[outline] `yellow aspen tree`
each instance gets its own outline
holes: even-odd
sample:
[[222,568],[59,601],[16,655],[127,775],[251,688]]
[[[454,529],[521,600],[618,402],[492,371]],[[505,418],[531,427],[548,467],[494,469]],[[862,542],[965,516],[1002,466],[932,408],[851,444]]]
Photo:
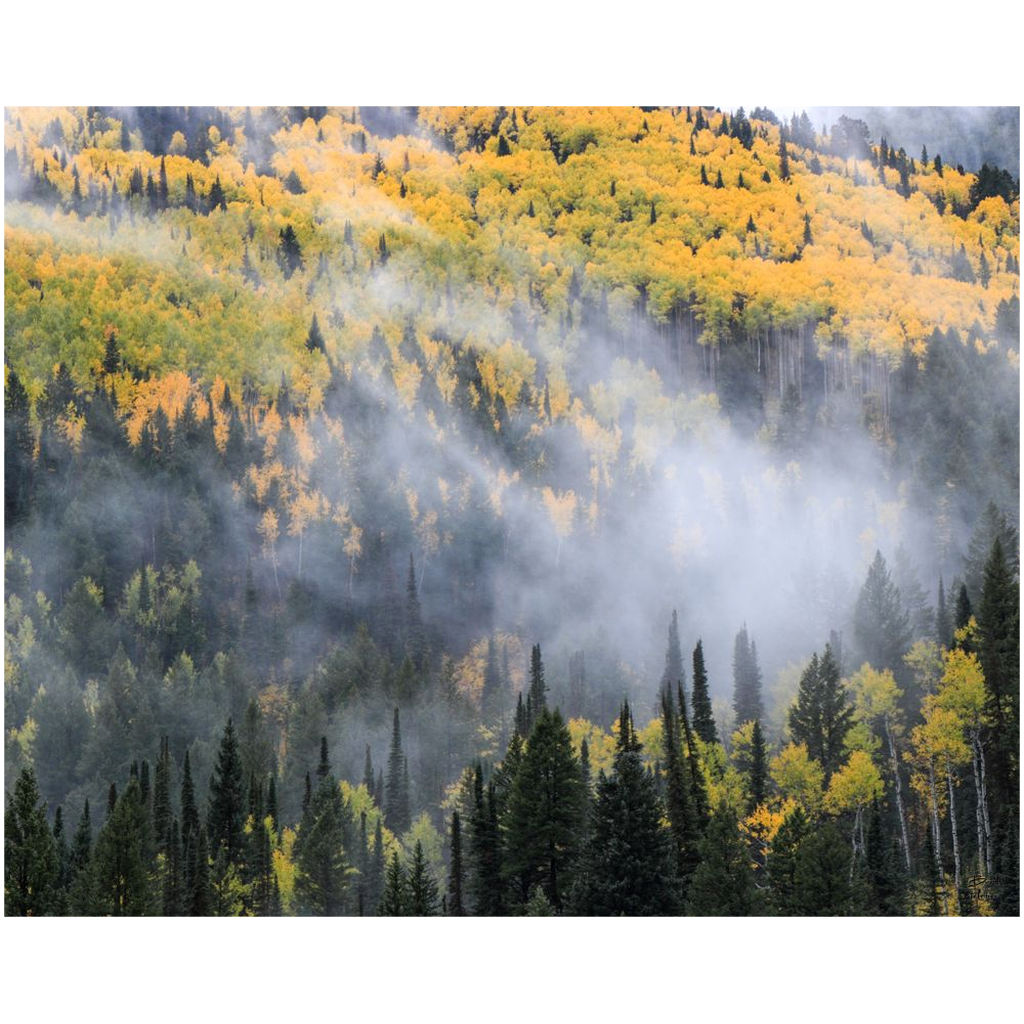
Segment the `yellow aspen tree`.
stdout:
[[887,743],[890,766],[894,782],[894,791],[901,833],[901,843],[906,869],[911,871],[911,860],[902,790],[902,780],[895,736],[899,730],[900,718],[899,701],[902,696],[891,670],[877,671],[866,663],[849,679],[849,688],[853,694],[855,711],[859,720],[872,727],[881,722]]

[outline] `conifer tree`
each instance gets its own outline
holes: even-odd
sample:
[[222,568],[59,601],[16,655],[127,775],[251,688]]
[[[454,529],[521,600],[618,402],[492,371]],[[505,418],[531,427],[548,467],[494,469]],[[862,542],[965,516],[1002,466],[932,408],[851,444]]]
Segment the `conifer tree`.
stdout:
[[408,887],[405,875],[396,850],[392,855],[388,865],[384,887],[378,912],[380,916],[396,917],[409,915],[408,906]]
[[642,762],[628,703],[624,703],[619,716],[620,727],[611,777],[599,774],[589,831],[572,891],[571,904],[576,913],[603,916],[672,914],[677,906],[676,868],[671,833],[661,825],[665,811],[657,795],[654,780]]
[[669,625],[668,638],[665,657],[665,665],[661,681],[662,691],[667,687],[674,688],[684,680],[684,673],[678,629],[677,611],[673,609]]
[[694,731],[703,742],[710,744],[719,742],[708,687],[708,680],[703,653],[702,640],[698,640],[693,652],[693,688],[692,692],[693,724]]
[[748,813],[752,813],[756,808],[764,803],[767,795],[768,771],[766,749],[760,719],[755,719],[752,733],[750,763],[747,778]]
[[558,710],[550,711],[544,709],[536,720],[524,758],[513,782],[507,810],[507,859],[503,866],[506,877],[517,881],[521,901],[525,903],[533,884],[542,884],[554,907],[560,908],[571,881],[572,866],[576,855],[582,808],[579,765],[573,751],[571,738]]
[[229,718],[224,729],[210,786],[209,808],[207,818],[208,838],[213,848],[218,854],[222,848],[230,865],[241,864],[243,855],[246,802],[241,760],[232,720]]
[[740,835],[736,815],[723,800],[712,815],[706,832],[700,843],[700,863],[695,871],[688,890],[687,912],[695,916],[751,916],[760,913],[761,903],[754,880],[746,845]]
[[504,906],[502,875],[502,846],[493,784],[489,785],[485,793],[481,766],[477,764],[474,771],[474,805],[469,827],[470,864],[469,885],[473,898],[474,913],[479,916],[497,916],[503,914]]
[[849,703],[830,644],[826,644],[824,652],[820,659],[816,653],[801,677],[796,701],[789,711],[789,727],[794,742],[806,744],[809,756],[823,767],[826,785],[843,760],[845,738],[853,722],[853,710]]
[[756,647],[750,639],[745,624],[735,637],[733,661],[734,691],[733,703],[736,725],[740,726],[750,721],[761,719],[764,713],[761,691],[762,680],[756,652]]
[[683,751],[683,736],[674,706],[673,689],[669,687],[662,690],[662,722],[665,752],[665,782],[666,810],[675,846],[675,873],[684,889],[697,865],[700,834],[697,809],[694,805],[692,785]]
[[866,661],[878,670],[890,668],[899,680],[903,669],[903,658],[909,647],[911,634],[909,617],[902,604],[899,591],[893,581],[881,552],[877,551],[856,602],[854,614],[854,633],[861,661]]
[[465,881],[465,869],[462,856],[462,842],[461,819],[456,808],[452,814],[450,829],[450,861],[447,900],[447,909],[449,916],[464,916],[466,912],[463,896]]
[[407,912],[409,916],[435,916],[439,913],[440,901],[437,883],[426,864],[421,841],[417,840],[415,845],[412,863],[407,880]]
[[18,774],[13,795],[8,794],[4,820],[4,868],[5,880],[4,911],[6,916],[43,916],[57,911],[59,867],[56,845],[46,817],[45,805],[41,803],[34,770],[25,766]]
[[97,837],[94,855],[95,879],[101,913],[116,916],[143,916],[153,913],[156,905],[152,862],[154,843],[148,815],[142,802],[139,781],[133,777],[117,799],[115,807]]
[[1012,574],[1004,554],[1000,537],[996,535],[986,564],[978,620],[978,655],[984,675],[989,715],[992,723],[991,762],[995,798],[1001,806],[1018,806],[1019,750],[1019,703],[1020,681],[1019,648],[1020,624],[1019,584]]
[[389,754],[385,795],[385,810],[388,826],[397,836],[407,831],[411,822],[410,797],[408,785],[406,760],[402,748],[399,708],[395,707],[393,713],[393,725],[391,746]]
[[200,824],[189,847],[188,884],[186,892],[188,915],[196,917],[210,916],[213,911],[213,895],[210,874],[209,845],[205,826]]
[[321,750],[321,768],[327,767],[323,773],[318,769],[318,783],[300,827],[301,842],[296,841],[296,864],[295,895],[296,903],[303,914],[318,916],[336,916],[344,914],[348,866],[344,851],[347,813],[338,783],[331,773],[324,740]]

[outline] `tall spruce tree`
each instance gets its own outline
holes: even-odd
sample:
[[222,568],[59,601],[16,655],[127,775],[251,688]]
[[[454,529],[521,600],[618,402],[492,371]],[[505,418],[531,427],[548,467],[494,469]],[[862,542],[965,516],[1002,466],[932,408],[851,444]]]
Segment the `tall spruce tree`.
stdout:
[[211,780],[207,823],[208,837],[215,855],[223,850],[229,864],[236,865],[241,863],[244,849],[244,829],[247,805],[240,754],[232,721],[229,717],[224,730]]
[[403,752],[399,709],[395,707],[393,711],[393,721],[392,738],[388,761],[385,795],[385,810],[388,827],[397,835],[404,834],[409,828],[411,821],[410,798],[406,758]]
[[407,913],[411,916],[436,916],[440,909],[440,902],[438,886],[426,863],[421,841],[417,840],[415,846],[407,884]]
[[891,576],[881,552],[877,550],[864,584],[859,593],[854,610],[854,634],[860,661],[865,661],[878,670],[887,668],[893,671],[898,680],[902,678],[904,666],[903,658],[909,648],[912,632],[908,614],[902,604],[900,593]]
[[541,884],[554,907],[560,908],[572,880],[572,870],[577,851],[582,813],[581,786],[579,766],[568,731],[557,708],[553,711],[542,710],[534,725],[524,758],[512,785],[506,818],[507,856],[503,866],[506,877],[516,882],[520,901],[526,903],[533,884]]
[[733,661],[734,690],[733,705],[737,727],[751,721],[762,718],[764,713],[761,690],[762,682],[755,646],[749,638],[745,623],[735,638]]
[[688,890],[687,912],[695,916],[752,916],[761,912],[761,899],[755,884],[746,843],[741,836],[735,813],[723,800],[713,813],[700,846],[700,863],[695,871]]
[[665,658],[665,665],[661,681],[662,691],[667,687],[674,688],[684,681],[684,673],[678,629],[677,611],[673,609],[669,625],[668,636]]
[[692,655],[693,673],[692,704],[693,708],[693,728],[698,737],[704,742],[710,744],[719,742],[708,687],[708,680],[703,653],[702,640],[698,639]]
[[296,846],[295,900],[301,913],[314,916],[339,916],[345,912],[346,906],[348,864],[345,853],[348,810],[344,803],[338,783],[330,771],[325,743],[321,753],[321,766],[327,763],[326,771],[317,774],[319,780],[301,824]]
[[463,895],[465,884],[465,867],[463,862],[461,818],[456,808],[452,814],[450,829],[450,858],[447,903],[447,909],[449,916],[464,916],[466,912]]
[[4,916],[43,916],[53,913],[57,908],[59,863],[54,838],[47,821],[45,807],[41,801],[34,771],[31,767],[23,767],[17,776],[13,794],[8,794],[5,812],[4,861],[5,884],[4,895]]
[[789,711],[789,728],[794,742],[806,744],[809,756],[820,763],[824,771],[826,785],[834,772],[842,765],[845,739],[853,723],[853,709],[850,705],[830,643],[826,645],[820,660],[816,652],[801,677],[796,701]]
[[619,716],[619,730],[611,775],[599,774],[588,836],[582,852],[570,903],[576,913],[591,916],[643,916],[672,914],[677,910],[678,890],[672,834],[661,824],[666,811],[657,795],[654,779],[641,761],[641,745],[636,736],[628,703],[624,703]]

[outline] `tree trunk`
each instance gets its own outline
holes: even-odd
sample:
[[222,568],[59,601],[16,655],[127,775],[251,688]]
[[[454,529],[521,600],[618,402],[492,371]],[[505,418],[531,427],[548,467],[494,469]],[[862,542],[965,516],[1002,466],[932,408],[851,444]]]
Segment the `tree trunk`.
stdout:
[[895,783],[895,796],[901,832],[901,840],[903,848],[906,868],[909,874],[911,868],[910,849],[908,839],[905,813],[902,796],[902,788],[897,755],[890,719],[886,716],[885,725]]
[[986,770],[985,765],[984,751],[980,740],[980,736],[976,733],[973,741],[976,752],[980,771],[980,798],[985,839],[985,861],[986,873],[990,875],[992,871],[992,845],[991,830],[987,800]]
[[928,772],[931,810],[933,843],[936,866],[942,892],[943,914],[948,915],[948,907],[945,886],[945,878],[941,852],[941,834],[933,766],[929,763]]
[[957,910],[960,911],[961,867],[955,799],[952,768],[947,758],[946,767],[946,775],[949,798],[949,815],[951,827],[954,862]]

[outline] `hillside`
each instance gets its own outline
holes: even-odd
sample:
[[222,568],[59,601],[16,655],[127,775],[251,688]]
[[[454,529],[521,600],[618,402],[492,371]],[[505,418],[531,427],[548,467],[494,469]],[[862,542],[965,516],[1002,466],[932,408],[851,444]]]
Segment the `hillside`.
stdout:
[[[143,814],[155,830],[147,884],[112,913],[371,913],[399,895],[384,878],[384,848],[411,877],[452,882],[455,808],[473,840],[466,904],[479,913],[620,912],[608,892],[556,886],[530,843],[538,808],[529,776],[546,756],[598,805],[614,780],[652,814],[650,843],[672,861],[679,887],[642,895],[625,912],[1006,912],[1011,905],[1016,718],[1013,627],[1019,566],[1019,182],[1003,169],[946,164],[933,144],[911,154],[847,116],[817,133],[809,117],[699,108],[18,108],[5,111],[5,683],[7,780],[32,775],[40,798],[78,817],[109,798],[112,818]],[[869,843],[897,843],[902,867],[822,908],[777,889],[734,911],[707,903],[722,884],[709,836],[751,844],[761,883],[776,834],[798,848],[811,821],[861,864]],[[559,869],[583,879],[616,872],[574,811]],[[344,856],[360,880],[316,897],[310,857]],[[66,868],[59,907],[103,914],[106,897],[73,886]],[[987,756],[993,830],[976,815],[974,769]],[[945,741],[955,746],[949,793],[937,798],[933,775]],[[184,841],[189,800],[219,808],[198,828]],[[85,858],[112,833],[84,816]],[[333,822],[339,849],[328,855],[305,842]],[[831,700],[844,729],[823,739],[820,702]]]

